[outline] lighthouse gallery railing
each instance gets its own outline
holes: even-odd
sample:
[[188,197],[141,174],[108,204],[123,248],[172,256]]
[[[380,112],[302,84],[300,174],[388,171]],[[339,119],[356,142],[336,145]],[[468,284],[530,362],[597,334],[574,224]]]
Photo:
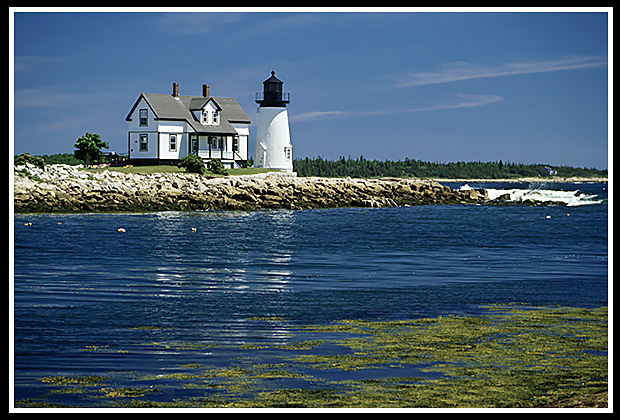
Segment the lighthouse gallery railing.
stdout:
[[[262,101],[265,99],[264,96],[264,92],[256,92],[255,95],[255,101]],[[288,102],[290,102],[290,93],[288,92],[282,92],[282,97],[281,101]]]

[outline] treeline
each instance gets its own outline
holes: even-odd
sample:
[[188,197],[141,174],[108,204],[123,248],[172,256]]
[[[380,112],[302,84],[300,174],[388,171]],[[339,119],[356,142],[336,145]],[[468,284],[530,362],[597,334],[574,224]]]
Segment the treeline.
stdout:
[[[85,164],[84,160],[75,157],[74,153],[59,153],[50,155],[45,154],[35,157],[43,159],[45,165],[56,164],[61,164],[74,165]],[[111,159],[109,154],[103,154],[98,158],[99,162],[107,162]],[[14,157],[14,161],[17,163],[21,156],[28,155],[23,153],[22,155]],[[126,156],[118,156],[122,160]]]
[[[324,159],[320,156],[316,158],[294,159],[293,164],[294,171],[300,176],[341,177],[356,177],[360,178],[379,177],[451,178],[474,179],[492,179],[548,176],[552,175],[549,170],[556,171],[556,175],[562,177],[608,177],[608,171],[591,168],[583,168],[567,166],[553,166],[546,164],[528,164],[498,161],[492,162],[451,162],[445,163],[425,161],[407,158],[402,161],[394,161],[388,160],[382,161],[366,159],[362,156],[355,159],[342,157],[333,161]],[[84,163],[74,157],[72,152],[52,155],[42,155],[45,164],[57,164],[61,163],[75,165]],[[251,158],[247,163],[251,166]]]
[[[60,153],[58,154],[49,155],[43,154],[45,155],[35,156],[43,159],[45,165],[52,164],[64,164],[73,165],[84,164],[83,160],[75,158],[74,153]],[[21,157],[28,154],[17,156],[14,157],[14,161],[17,163]]]
[[320,156],[316,158],[294,159],[293,167],[299,176],[344,177],[404,177],[433,178],[492,179],[549,176],[554,175],[562,177],[608,177],[608,171],[591,168],[579,168],[568,166],[553,166],[545,164],[526,164],[500,161],[490,162],[451,162],[445,163],[425,161],[407,158],[402,161],[394,161],[388,160],[382,161],[365,159],[362,155],[356,159],[342,157],[334,161],[324,159]]

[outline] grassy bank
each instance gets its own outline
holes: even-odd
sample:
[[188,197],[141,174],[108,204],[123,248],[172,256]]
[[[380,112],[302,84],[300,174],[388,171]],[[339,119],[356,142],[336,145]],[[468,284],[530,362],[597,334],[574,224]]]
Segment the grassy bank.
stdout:
[[[117,167],[111,167],[113,166],[97,169],[84,169],[85,171],[94,172],[101,172],[105,170],[124,173],[140,173],[144,174],[159,173],[186,173],[185,169],[170,165],[153,165],[149,166],[139,166]],[[240,168],[236,169],[227,169],[228,175],[244,175],[262,173],[275,171],[271,169],[259,168]],[[208,171],[204,174],[207,176],[223,176]]]
[[[550,182],[554,183],[573,182],[599,182],[603,183],[608,182],[608,177],[555,177],[524,177],[502,178],[478,178],[474,177],[468,178],[419,178],[441,182],[496,182],[519,183],[527,182],[531,183],[536,182]],[[144,174],[161,173],[186,173],[185,169],[169,165],[152,165],[150,166],[110,167],[95,169],[84,169],[85,171],[94,172],[101,172],[105,170],[124,173],[140,173]],[[278,172],[277,170],[261,168],[241,168],[237,169],[226,169],[229,176],[256,174],[270,172]],[[218,177],[223,176],[207,171],[205,176],[214,176]],[[395,178],[411,178],[408,176],[401,176]],[[370,176],[369,178],[382,178],[379,176]]]
[[[135,386],[119,385],[115,379],[117,372],[105,377],[47,377],[38,379],[49,391],[42,399],[15,402],[17,406],[28,407],[62,405],[65,398],[85,398],[91,405],[105,407],[404,407],[445,408],[496,407],[510,408],[527,407],[607,406],[608,331],[607,308],[532,307],[513,304],[488,306],[481,316],[454,316],[394,321],[342,320],[326,325],[291,326],[286,319],[276,317],[254,318],[246,320],[258,328],[271,327],[291,331],[292,335],[285,345],[256,342],[245,343],[234,350],[239,356],[226,367],[191,364],[179,365],[177,370],[150,377],[135,377]],[[106,346],[92,346],[85,350],[122,354],[148,350],[199,355],[206,350],[203,343],[151,342],[137,344],[135,349],[117,349]],[[197,391],[204,397],[164,399],[171,387]],[[143,331],[152,331],[154,339],[158,336],[158,326],[135,326]],[[215,346],[207,348],[211,352],[218,352]]]

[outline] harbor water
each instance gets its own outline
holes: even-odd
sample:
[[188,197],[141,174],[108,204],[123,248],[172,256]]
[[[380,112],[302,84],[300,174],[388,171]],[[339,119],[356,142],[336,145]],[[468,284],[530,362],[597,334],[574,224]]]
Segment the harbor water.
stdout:
[[[225,366],[240,355],[238,347],[248,343],[286,345],[297,327],[310,324],[326,324],[340,319],[391,320],[481,313],[481,305],[514,302],[538,306],[600,307],[608,305],[608,215],[607,184],[453,184],[452,188],[490,188],[490,194],[545,197],[571,196],[569,205],[531,206],[514,204],[496,205],[432,205],[392,208],[344,208],[313,210],[285,210],[86,214],[20,214],[13,216],[13,366],[15,400],[44,399],[60,404],[86,406],[98,403],[76,394],[50,396],[41,378],[101,376],[114,377],[118,384],[141,377],[141,386],[148,387],[150,379],[181,365]],[[169,393],[160,393],[158,398],[173,400],[196,392],[171,385]]]

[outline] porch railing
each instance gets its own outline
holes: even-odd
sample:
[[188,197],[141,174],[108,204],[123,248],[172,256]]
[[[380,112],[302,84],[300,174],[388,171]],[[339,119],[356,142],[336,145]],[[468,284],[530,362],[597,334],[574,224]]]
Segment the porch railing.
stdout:
[[211,151],[202,149],[197,152],[199,156],[204,159],[211,159],[218,158],[222,159],[235,160],[235,155],[234,157],[235,152],[231,151],[216,150],[212,149]]

